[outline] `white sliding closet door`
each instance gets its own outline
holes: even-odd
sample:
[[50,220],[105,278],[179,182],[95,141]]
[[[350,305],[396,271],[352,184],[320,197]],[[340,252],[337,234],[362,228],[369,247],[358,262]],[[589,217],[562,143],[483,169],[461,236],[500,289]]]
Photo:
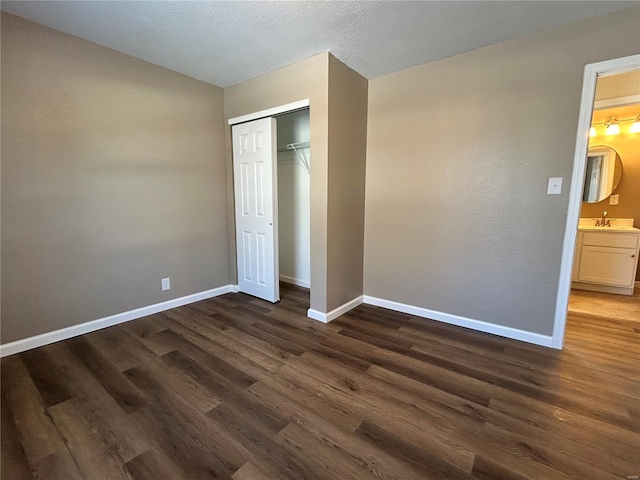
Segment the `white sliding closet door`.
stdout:
[[240,291],[273,302],[279,301],[279,277],[277,225],[277,189],[276,154],[276,120],[272,118],[266,118],[232,126],[235,203],[236,234],[238,281]]

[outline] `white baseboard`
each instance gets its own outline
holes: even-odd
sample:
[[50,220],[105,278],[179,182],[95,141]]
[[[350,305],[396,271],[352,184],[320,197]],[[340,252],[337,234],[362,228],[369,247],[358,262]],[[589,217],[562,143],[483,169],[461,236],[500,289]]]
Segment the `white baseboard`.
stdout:
[[359,296],[348,302],[327,313],[323,313],[319,311],[310,308],[307,312],[308,317],[322,322],[327,323],[363,303],[363,296]]
[[303,287],[308,288],[310,288],[310,282],[292,277],[286,276],[284,275],[280,275],[279,278],[281,282],[283,282]]
[[0,345],[0,358],[84,334],[160,312],[228,293],[238,291],[238,286],[231,284],[209,290],[124,312],[110,316],[38,335],[24,339]]
[[482,321],[459,316],[405,304],[365,295],[364,298],[364,303],[412,315],[426,318],[483,332],[547,347],[552,347],[552,336],[544,335],[504,326],[497,325]]
[[[16,341],[0,345],[0,358],[84,334],[174,308],[228,293],[239,291],[238,285],[228,285],[125,312]],[[363,303],[381,307],[396,311],[443,322],[505,337],[548,347],[552,347],[552,337],[545,335],[493,324],[482,321],[445,313],[365,295],[357,297],[327,313],[309,309],[307,313],[308,317],[322,322],[327,323]]]

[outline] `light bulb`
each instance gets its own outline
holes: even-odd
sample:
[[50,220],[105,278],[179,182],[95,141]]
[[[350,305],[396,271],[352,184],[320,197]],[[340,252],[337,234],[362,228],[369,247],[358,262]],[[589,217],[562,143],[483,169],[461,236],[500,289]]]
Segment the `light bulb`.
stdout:
[[620,133],[619,125],[616,123],[608,125],[605,132],[608,135],[616,135]]
[[640,133],[640,115],[639,113],[636,117],[635,121],[631,126],[629,130],[630,133]]
[[594,137],[597,136],[597,132],[594,126],[591,126],[589,135],[590,137]]

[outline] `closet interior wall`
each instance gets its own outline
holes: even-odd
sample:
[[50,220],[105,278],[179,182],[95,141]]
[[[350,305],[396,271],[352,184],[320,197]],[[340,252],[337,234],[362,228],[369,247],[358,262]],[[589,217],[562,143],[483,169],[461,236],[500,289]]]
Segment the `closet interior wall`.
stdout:
[[[277,117],[278,207],[278,215],[280,274],[281,281],[309,288],[310,284],[310,174],[309,170],[310,160],[310,126],[309,108],[281,115]],[[292,143],[296,148],[291,148]]]

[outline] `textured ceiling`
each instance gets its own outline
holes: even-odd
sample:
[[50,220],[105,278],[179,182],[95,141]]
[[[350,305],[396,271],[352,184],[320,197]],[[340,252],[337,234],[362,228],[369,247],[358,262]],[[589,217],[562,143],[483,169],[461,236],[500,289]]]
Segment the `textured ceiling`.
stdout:
[[637,5],[639,2],[594,1],[516,2],[449,2],[437,1],[423,2],[385,1],[320,2],[304,1],[289,2],[159,1],[87,1],[1,2],[3,10],[213,84],[226,87],[327,50],[368,79],[523,36],[563,24]]

